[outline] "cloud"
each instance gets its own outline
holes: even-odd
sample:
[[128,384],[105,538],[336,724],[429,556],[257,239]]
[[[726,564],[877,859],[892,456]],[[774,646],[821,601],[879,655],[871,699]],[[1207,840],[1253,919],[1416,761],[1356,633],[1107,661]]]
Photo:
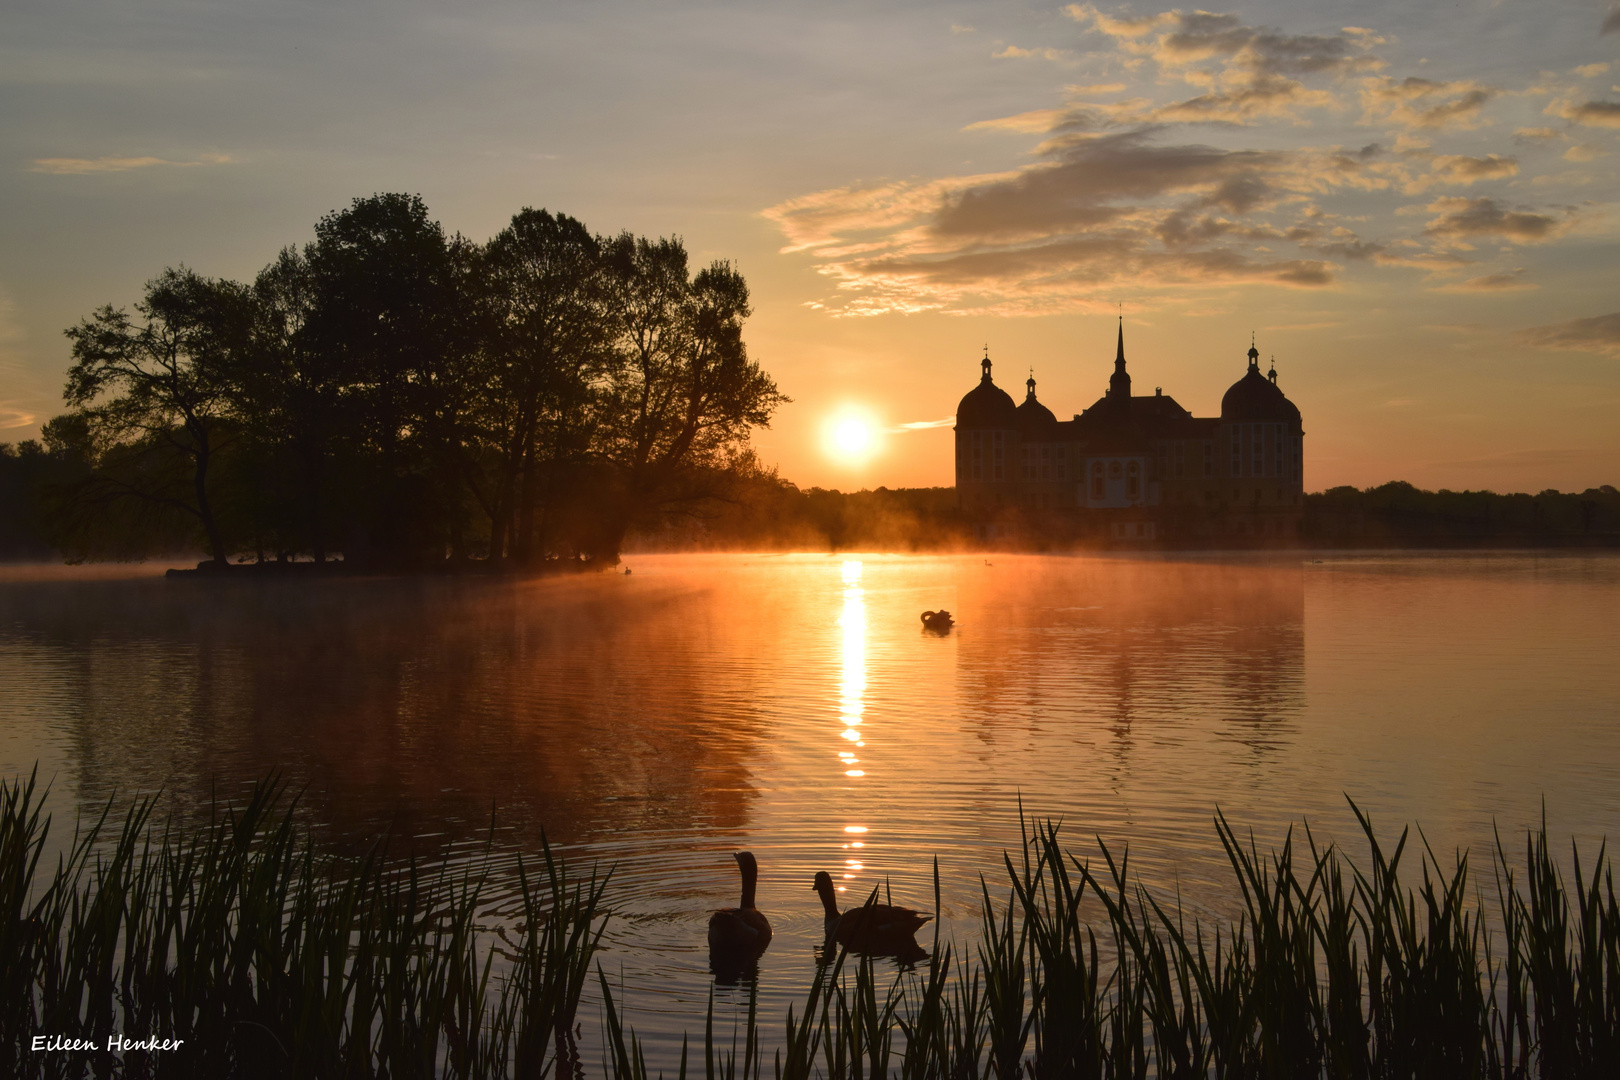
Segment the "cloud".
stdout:
[[1438,215],[1428,223],[1424,231],[1426,235],[1453,240],[1498,237],[1519,244],[1542,242],[1560,235],[1572,220],[1572,215],[1566,213],[1563,218],[1527,211],[1505,209],[1492,198],[1443,197],[1428,205],[1425,209]]
[[1579,102],[1566,98],[1551,102],[1544,111],[1549,115],[1555,115],[1579,124],[1588,126],[1620,128],[1620,102],[1593,100]]
[[1070,17],[1116,39],[1130,51],[1151,57],[1163,67],[1182,67],[1212,60],[1225,61],[1258,73],[1299,75],[1326,72],[1342,73],[1379,67],[1379,62],[1365,51],[1383,40],[1359,28],[1348,28],[1335,35],[1291,35],[1272,28],[1245,26],[1236,15],[1197,11],[1190,13],[1171,11],[1138,18],[1108,16],[1089,4],[1073,4],[1065,9]]
[[1525,276],[1528,271],[1524,268],[1518,268],[1511,271],[1472,278],[1462,282],[1442,286],[1433,291],[1445,293],[1497,293],[1507,291],[1525,291],[1537,289],[1538,285],[1527,280]]
[[1560,323],[1528,328],[1517,332],[1513,337],[1519,342],[1536,348],[1591,352],[1607,356],[1620,357],[1620,311],[1603,315],[1576,319]]
[[[1430,288],[1473,295],[1536,287],[1519,271],[1498,273],[1468,256],[1473,248],[1550,242],[1566,234],[1578,219],[1574,208],[1512,205],[1497,195],[1435,197],[1433,190],[1508,183],[1553,156],[1456,143],[1456,133],[1485,126],[1485,107],[1507,91],[1476,81],[1386,77],[1375,49],[1386,41],[1365,28],[1346,27],[1334,34],[1297,34],[1245,24],[1237,15],[1204,12],[1104,13],[1088,3],[1066,9],[1090,34],[1107,39],[1122,70],[1143,73],[1120,82],[1065,87],[1062,103],[972,122],[963,130],[1033,137],[1032,162],[999,173],[859,184],[803,195],[764,211],[782,228],[789,250],[808,254],[831,293],[814,301],[836,316],[922,311],[1020,314],[1092,309],[1127,288],[1208,296],[1211,289],[1253,284],[1304,289],[1332,288],[1340,278],[1416,269],[1430,278]],[[1355,147],[1301,145],[1281,132],[1353,105],[1342,121],[1388,126],[1390,136]],[[1559,127],[1517,129],[1519,144],[1575,145]],[[1033,55],[1036,49],[1007,46],[1006,55]],[[1398,194],[1425,196],[1400,206]],[[1241,134],[1265,124],[1260,138]]]
[[1204,92],[1181,101],[1148,109],[1122,119],[1126,122],[1173,122],[1247,124],[1265,116],[1299,119],[1304,110],[1341,107],[1339,100],[1328,90],[1308,87],[1301,80],[1312,75],[1334,77],[1380,69],[1383,63],[1368,51],[1383,40],[1354,27],[1333,35],[1296,35],[1265,27],[1248,26],[1233,14],[1170,11],[1137,18],[1106,15],[1087,3],[1066,8],[1070,17],[1109,37],[1136,63],[1150,58],[1166,76],[1200,88]]
[[1073,110],[1064,108],[1048,108],[1029,111],[1011,116],[975,122],[965,126],[963,131],[988,130],[1004,130],[1029,134],[1046,134],[1058,130],[1073,115]]
[[1070,50],[1047,47],[1027,49],[1012,45],[1008,45],[992,54],[993,59],[1008,59],[1036,58],[1052,61],[1065,61],[1070,59],[1072,55]]
[[99,173],[121,172],[154,167],[190,167],[233,163],[234,158],[224,154],[204,154],[194,161],[178,161],[149,156],[135,157],[123,157],[109,156],[89,159],[81,158],[40,158],[33,161],[29,171],[57,175],[81,175]]
[[16,429],[31,426],[36,420],[36,415],[13,408],[6,404],[0,402],[0,430]]
[[901,424],[896,427],[889,429],[889,433],[897,434],[923,430],[951,427],[955,425],[956,417],[952,415],[938,420],[912,422]]
[[954,178],[924,183],[895,182],[864,186],[855,185],[830,189],[791,199],[763,211],[763,215],[781,227],[789,242],[782,253],[816,249],[827,255],[858,253],[862,235],[875,234],[881,247],[890,244],[893,231],[912,223],[936,207],[954,189],[995,181],[997,174]]
[[1584,78],[1592,78],[1607,72],[1610,66],[1606,61],[1579,66],[1573,69],[1571,73]]
[[1316,230],[1295,220],[1292,191],[1321,183],[1318,157],[1289,152],[1230,150],[1195,144],[1162,144],[1156,128],[1082,138],[1047,149],[1047,160],[1009,173],[937,181],[927,185],[880,185],[859,190],[837,189],[784,203],[767,211],[799,249],[813,251],[841,296],[834,306],[841,315],[932,310],[1018,313],[1069,310],[1097,302],[1095,294],[1129,283],[1151,288],[1257,283],[1293,288],[1321,288],[1335,282],[1334,266],[1324,259],[1289,257],[1269,250],[1268,244],[1310,241]]
[[1620,5],[1617,5],[1604,19],[1601,25],[1600,32],[1600,36],[1613,32],[1620,32]]
[[1490,154],[1482,157],[1459,155],[1438,155],[1431,160],[1432,172],[1409,180],[1402,189],[1407,193],[1417,194],[1436,184],[1470,185],[1478,181],[1514,176],[1519,172],[1517,159]]
[[1471,81],[1439,82],[1417,77],[1403,78],[1372,77],[1363,80],[1361,96],[1365,123],[1391,123],[1410,128],[1437,129],[1478,127],[1480,110],[1499,92],[1494,88]]
[[1372,260],[1377,266],[1421,270],[1433,277],[1454,272],[1471,264],[1467,259],[1445,254],[1402,254],[1385,251],[1373,254]]

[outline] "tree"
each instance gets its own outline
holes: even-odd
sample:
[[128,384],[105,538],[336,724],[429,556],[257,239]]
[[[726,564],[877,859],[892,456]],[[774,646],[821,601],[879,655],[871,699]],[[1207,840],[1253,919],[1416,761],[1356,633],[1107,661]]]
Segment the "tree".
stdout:
[[349,208],[326,216],[316,226],[316,240],[304,252],[313,286],[313,302],[304,330],[323,370],[341,387],[343,431],[342,452],[353,475],[345,493],[353,521],[345,542],[346,557],[396,564],[427,557],[457,529],[460,515],[459,433],[471,322],[457,271],[458,253],[417,195],[383,194],[355,200]]
[[637,520],[716,496],[716,480],[747,455],[748,436],[753,427],[767,427],[776,408],[790,400],[747,354],[741,326],[750,313],[747,282],[727,261],[716,261],[689,280],[686,253],[679,239],[648,240],[623,234],[612,242],[610,261],[615,276],[615,306],[620,316],[620,361],[612,375],[600,454],[612,467],[615,487],[606,502],[599,544],[603,553],[615,558],[629,527]]
[[490,453],[487,474],[476,487],[491,524],[490,558],[539,559],[571,476],[587,460],[596,424],[601,381],[614,362],[615,319],[599,241],[577,219],[526,207],[486,247],[482,262],[485,312],[483,428]]
[[94,472],[81,491],[81,497],[96,500],[135,498],[196,518],[215,564],[226,566],[231,546],[221,523],[214,491],[218,460],[232,442],[231,393],[247,342],[251,308],[246,290],[235,283],[206,279],[183,267],[171,269],[147,283],[144,300],[135,306],[140,320],[108,304],[68,331],[73,357],[64,397],[81,423]]

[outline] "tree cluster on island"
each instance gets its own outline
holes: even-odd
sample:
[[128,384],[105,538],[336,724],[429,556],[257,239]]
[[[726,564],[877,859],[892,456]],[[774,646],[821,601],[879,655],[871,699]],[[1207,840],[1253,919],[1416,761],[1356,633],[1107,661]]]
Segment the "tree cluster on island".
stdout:
[[560,560],[613,562],[630,528],[725,498],[739,479],[760,475],[748,438],[787,399],[746,351],[741,326],[750,312],[747,284],[724,260],[691,274],[681,240],[597,235],[566,215],[524,208],[487,244],[447,235],[418,196],[381,193],[321,219],[310,244],[285,249],[249,283],[207,278],[183,267],[160,273],[131,312],[107,304],[67,331],[73,354],[64,395],[70,410],[44,425],[42,453],[55,463],[48,512],[52,545],[72,559],[138,554],[132,547],[205,550],[219,569],[233,559],[343,561],[369,569],[413,569],[481,559],[491,566],[535,567]]

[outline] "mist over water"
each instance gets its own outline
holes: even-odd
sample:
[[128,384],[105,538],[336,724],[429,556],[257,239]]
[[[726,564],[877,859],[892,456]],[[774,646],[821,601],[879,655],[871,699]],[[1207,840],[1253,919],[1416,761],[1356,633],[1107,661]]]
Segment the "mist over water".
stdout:
[[[1515,847],[1545,809],[1554,843],[1620,835],[1620,559],[1610,555],[1395,555],[1162,558],[841,555],[633,556],[630,573],[519,582],[400,579],[225,584],[163,581],[141,567],[119,574],[0,569],[0,768],[8,778],[41,763],[61,830],[78,810],[160,789],[175,812],[198,816],[273,771],[302,793],[301,815],[333,843],[358,852],[387,830],[394,850],[472,858],[490,842],[500,869],[536,855],[541,830],[578,866],[613,865],[615,917],[603,962],[658,1064],[678,1051],[680,1030],[700,1033],[710,983],[704,934],[708,912],[738,900],[733,850],[752,849],[761,862],[760,903],[777,933],[760,966],[761,1009],[772,1023],[808,983],[822,926],[811,877],[830,870],[849,905],[881,885],[900,903],[932,910],[932,860],[940,860],[944,933],[964,942],[976,927],[981,872],[1001,896],[1001,853],[1019,845],[1019,813],[1061,819],[1075,853],[1129,844],[1133,872],[1201,915],[1233,911],[1231,877],[1209,821],[1217,806],[1265,849],[1301,820],[1358,856],[1362,849],[1344,795],[1353,796],[1390,840],[1415,821],[1442,858],[1461,845],[1485,854],[1494,821]],[[924,633],[918,614],[945,607],[959,620],[948,637]],[[514,910],[510,882],[496,882],[491,924]],[[721,1011],[746,1000],[746,989],[721,988]]]

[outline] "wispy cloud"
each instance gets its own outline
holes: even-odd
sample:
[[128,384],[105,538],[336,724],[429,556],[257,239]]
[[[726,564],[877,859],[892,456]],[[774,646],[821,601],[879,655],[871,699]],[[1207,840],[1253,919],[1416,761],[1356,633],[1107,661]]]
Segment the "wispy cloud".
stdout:
[[1073,53],[1069,50],[1049,47],[1033,48],[1023,48],[1013,45],[1008,45],[992,54],[994,59],[1022,59],[1033,58],[1059,62],[1071,60]]
[[63,157],[34,159],[28,171],[57,175],[78,175],[121,172],[158,167],[192,167],[233,163],[234,159],[227,154],[205,154],[194,160],[173,160],[150,156],[130,157],[108,156],[93,158],[67,158]]
[[1494,88],[1471,81],[1444,82],[1415,77],[1400,79],[1374,77],[1363,80],[1361,96],[1365,123],[1393,124],[1418,129],[1471,128],[1479,126],[1482,108],[1499,92]]
[[1447,293],[1498,293],[1506,291],[1527,291],[1539,288],[1537,284],[1527,280],[1527,268],[1517,268],[1510,271],[1485,275],[1438,287],[1435,291]]
[[1516,158],[1491,154],[1479,157],[1463,155],[1437,155],[1430,161],[1430,173],[1414,177],[1404,185],[1403,190],[1410,194],[1416,194],[1436,185],[1448,185],[1467,186],[1479,181],[1510,177],[1518,174],[1519,166]]
[[1515,334],[1515,339],[1521,343],[1540,348],[1591,352],[1603,355],[1620,357],[1620,312],[1613,313],[1524,329]]
[[953,415],[937,420],[911,422],[901,424],[888,430],[896,434],[949,427],[955,426],[956,417]]
[[0,402],[0,430],[6,430],[27,427],[32,425],[36,418],[35,414],[22,411]]

